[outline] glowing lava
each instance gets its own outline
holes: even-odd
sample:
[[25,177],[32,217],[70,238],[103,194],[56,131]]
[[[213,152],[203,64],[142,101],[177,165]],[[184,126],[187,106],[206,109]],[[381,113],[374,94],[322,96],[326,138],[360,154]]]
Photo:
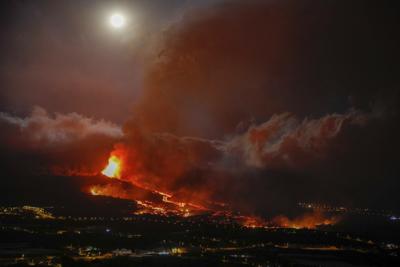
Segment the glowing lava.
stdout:
[[289,219],[288,217],[282,215],[278,216],[273,219],[273,223],[281,227],[287,228],[304,229],[314,229],[319,226],[326,225],[333,225],[339,222],[341,218],[337,216],[333,216],[327,217],[323,213],[315,211],[311,213],[306,213],[299,217],[293,219]]
[[94,187],[91,187],[90,190],[90,194],[95,196],[98,195],[99,195],[99,194],[98,190]]
[[121,161],[118,157],[114,156],[111,156],[108,161],[108,165],[103,169],[101,173],[106,176],[110,178],[120,178],[121,170]]

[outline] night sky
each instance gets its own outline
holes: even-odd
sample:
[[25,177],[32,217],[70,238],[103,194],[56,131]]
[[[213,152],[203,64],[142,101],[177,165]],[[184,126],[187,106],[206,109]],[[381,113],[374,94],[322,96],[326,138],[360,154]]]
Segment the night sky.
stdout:
[[[17,201],[28,193],[33,197],[50,200],[63,184],[55,181],[71,177],[98,175],[111,152],[123,158],[122,180],[128,183],[142,183],[154,189],[168,192],[185,200],[203,203],[214,201],[228,203],[233,209],[261,215],[287,214],[300,201],[306,201],[358,207],[367,207],[400,210],[399,113],[400,60],[399,11],[390,1],[327,0],[277,1],[193,0],[105,1],[18,1],[1,2],[0,119],[1,201]],[[123,14],[127,24],[117,30],[108,21],[114,11]],[[81,190],[77,184],[69,189],[71,196]],[[41,181],[40,186],[32,187],[37,179]]]

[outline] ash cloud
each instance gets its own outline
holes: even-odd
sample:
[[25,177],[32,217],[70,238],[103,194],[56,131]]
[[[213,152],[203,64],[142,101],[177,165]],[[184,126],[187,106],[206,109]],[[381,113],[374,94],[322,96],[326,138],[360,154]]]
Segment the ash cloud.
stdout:
[[330,114],[320,118],[312,119],[307,118],[300,120],[294,116],[288,113],[274,115],[267,121],[259,125],[253,125],[243,134],[234,137],[228,143],[225,148],[228,153],[239,156],[249,166],[261,168],[298,168],[319,159],[323,158],[326,153],[326,149],[331,141],[340,133],[345,124],[362,126],[367,123],[372,114],[365,114],[355,111],[342,114]]
[[[352,190],[357,184],[378,181],[379,176],[361,177],[376,169],[381,169],[386,163],[375,163],[379,155],[365,157],[358,144],[349,141],[361,132],[382,128],[382,120],[386,120],[380,113],[372,112],[368,113],[352,110],[342,114],[336,113],[310,119],[306,118],[302,119],[287,113],[273,115],[270,119],[262,123],[250,125],[247,130],[219,140],[176,136],[171,134],[150,133],[141,131],[135,124],[125,125],[125,139],[117,145],[112,153],[122,159],[124,168],[121,176],[123,180],[153,189],[173,194],[177,199],[199,203],[224,202],[236,210],[266,216],[273,216],[292,213],[299,201],[317,201],[355,205],[371,205],[369,194],[372,189],[368,186],[360,186],[357,200],[352,199]],[[366,135],[358,138],[361,143],[373,142],[372,136]],[[381,144],[375,140],[376,145],[369,145],[372,154]],[[383,184],[373,189],[394,191]],[[363,165],[351,164],[359,160]],[[384,170],[381,175],[388,175]]]
[[[228,203],[238,209],[258,213],[280,214],[291,209],[299,201],[317,201],[347,205],[375,207],[380,205],[397,209],[395,187],[399,170],[396,163],[399,130],[398,126],[399,80],[396,74],[399,39],[394,37],[393,26],[397,20],[395,11],[384,1],[352,1],[348,2],[288,1],[228,1],[213,8],[189,13],[174,27],[168,30],[157,59],[147,71],[142,96],[135,107],[132,123],[125,124],[126,138],[125,147],[135,160],[128,161],[139,165],[131,171],[141,169],[145,174],[143,180],[157,187],[193,198],[208,198]],[[219,142],[197,142],[195,147],[204,146],[210,154],[203,154],[174,136],[194,136]],[[380,196],[390,196],[385,200],[378,200]],[[170,133],[163,136],[155,133]]]
[[385,1],[305,1],[227,1],[210,9],[187,13],[180,22],[166,32],[157,61],[147,70],[142,97],[135,108],[135,119],[141,127],[150,131],[167,132],[182,136],[198,136],[212,138],[220,138],[233,132],[240,121],[254,120],[259,123],[268,120],[272,115],[289,112],[300,117],[319,117],[325,114],[343,113],[352,108],[365,111],[371,111],[371,103],[382,101],[396,110],[399,102],[398,87],[397,63],[400,58],[398,49],[399,41],[391,26],[398,22],[395,10]]
[[58,143],[71,142],[83,139],[91,135],[102,135],[114,138],[119,138],[123,136],[121,128],[114,124],[103,120],[96,121],[76,113],[63,114],[57,113],[53,116],[49,115],[46,110],[38,106],[35,106],[30,116],[23,118],[16,117],[5,113],[0,113],[0,120],[4,123],[17,127],[20,131],[21,135],[36,142],[51,143]]
[[0,154],[2,161],[6,170],[10,169],[16,172],[26,172],[34,174],[45,173],[68,175],[90,174],[97,173],[102,163],[107,157],[108,152],[114,143],[121,139],[123,135],[122,129],[118,126],[112,123],[102,120],[95,120],[76,113],[63,114],[57,113],[53,115],[49,114],[46,110],[40,107],[34,107],[30,116],[22,118],[5,113],[0,113],[0,124],[2,129],[0,145],[2,149]]

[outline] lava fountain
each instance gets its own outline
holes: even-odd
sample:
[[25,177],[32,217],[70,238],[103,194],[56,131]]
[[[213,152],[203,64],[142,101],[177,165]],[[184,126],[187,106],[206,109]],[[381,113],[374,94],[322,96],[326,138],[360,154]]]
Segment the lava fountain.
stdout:
[[106,176],[110,178],[120,178],[121,172],[121,160],[117,157],[113,155],[108,159],[108,165],[103,169],[101,173]]

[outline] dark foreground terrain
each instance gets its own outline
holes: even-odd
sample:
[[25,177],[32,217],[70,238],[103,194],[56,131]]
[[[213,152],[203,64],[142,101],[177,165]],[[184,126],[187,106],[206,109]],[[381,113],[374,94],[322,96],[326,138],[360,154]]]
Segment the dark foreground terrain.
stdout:
[[[202,215],[187,217],[147,215],[112,216],[56,216],[51,213],[55,208],[41,208],[26,206],[1,208],[0,233],[0,265],[5,266],[177,266],[400,266],[398,231],[399,225],[398,221],[377,222],[373,223],[374,218],[370,218],[364,227],[359,227],[361,218],[353,218],[335,226],[326,226],[313,229],[268,228],[264,227],[254,228],[244,227],[230,220],[209,215]],[[367,228],[379,227],[380,231]]]

